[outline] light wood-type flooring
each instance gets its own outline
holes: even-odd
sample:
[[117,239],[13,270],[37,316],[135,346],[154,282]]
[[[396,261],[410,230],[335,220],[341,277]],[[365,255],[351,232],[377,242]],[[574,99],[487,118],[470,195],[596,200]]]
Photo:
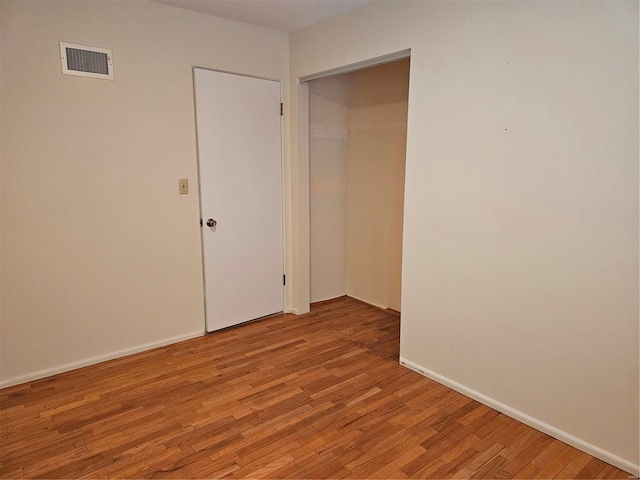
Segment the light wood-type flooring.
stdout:
[[176,344],[21,385],[0,390],[0,478],[325,478],[628,478],[628,474],[399,365],[399,316],[345,297],[313,305],[310,315],[279,315]]

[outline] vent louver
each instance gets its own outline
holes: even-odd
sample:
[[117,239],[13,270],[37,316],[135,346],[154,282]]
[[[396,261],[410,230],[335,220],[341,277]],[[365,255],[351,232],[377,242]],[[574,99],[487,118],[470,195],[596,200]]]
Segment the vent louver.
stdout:
[[62,67],[62,74],[113,80],[113,70],[111,50],[102,48],[86,46],[60,42],[60,47]]

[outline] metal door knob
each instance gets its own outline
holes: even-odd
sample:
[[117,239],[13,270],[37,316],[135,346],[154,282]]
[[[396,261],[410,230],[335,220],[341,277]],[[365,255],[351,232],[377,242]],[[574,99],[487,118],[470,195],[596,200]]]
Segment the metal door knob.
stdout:
[[217,225],[217,221],[213,219],[209,218],[206,222],[206,223],[208,227],[215,227]]

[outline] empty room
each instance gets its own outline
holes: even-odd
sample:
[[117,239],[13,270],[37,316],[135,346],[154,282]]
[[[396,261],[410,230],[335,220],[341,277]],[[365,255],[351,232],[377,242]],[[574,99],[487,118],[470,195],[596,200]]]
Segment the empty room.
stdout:
[[639,160],[639,5],[637,1],[181,0],[0,0],[0,478],[628,478],[640,475]]

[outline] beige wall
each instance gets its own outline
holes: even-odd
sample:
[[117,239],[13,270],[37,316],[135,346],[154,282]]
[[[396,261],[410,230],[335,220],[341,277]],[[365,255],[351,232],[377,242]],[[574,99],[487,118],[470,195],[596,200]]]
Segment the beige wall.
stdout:
[[348,168],[349,172],[348,233],[348,295],[381,307],[401,311],[402,232],[406,137],[407,129],[407,104],[409,73],[409,59],[357,71],[349,74],[349,123]]
[[[30,1],[1,2],[1,79],[2,96],[1,179],[2,207],[0,382],[5,385],[203,333],[204,326],[192,67],[197,66],[282,80],[287,99],[288,37],[284,34],[145,1]],[[113,50],[115,82],[61,75],[58,41],[105,47]],[[190,195],[178,195],[177,179],[189,178]]]
[[[623,468],[638,473],[639,432],[638,211],[638,2],[375,2],[290,35],[292,98],[304,109],[304,87],[297,89],[296,79],[411,48],[404,232],[401,355],[404,362],[474,397]],[[293,209],[295,292],[294,305],[300,312],[309,307],[305,293],[305,247],[308,237],[304,205],[308,198],[308,162],[297,135],[304,141],[304,122],[292,105],[292,191],[299,209]]]

